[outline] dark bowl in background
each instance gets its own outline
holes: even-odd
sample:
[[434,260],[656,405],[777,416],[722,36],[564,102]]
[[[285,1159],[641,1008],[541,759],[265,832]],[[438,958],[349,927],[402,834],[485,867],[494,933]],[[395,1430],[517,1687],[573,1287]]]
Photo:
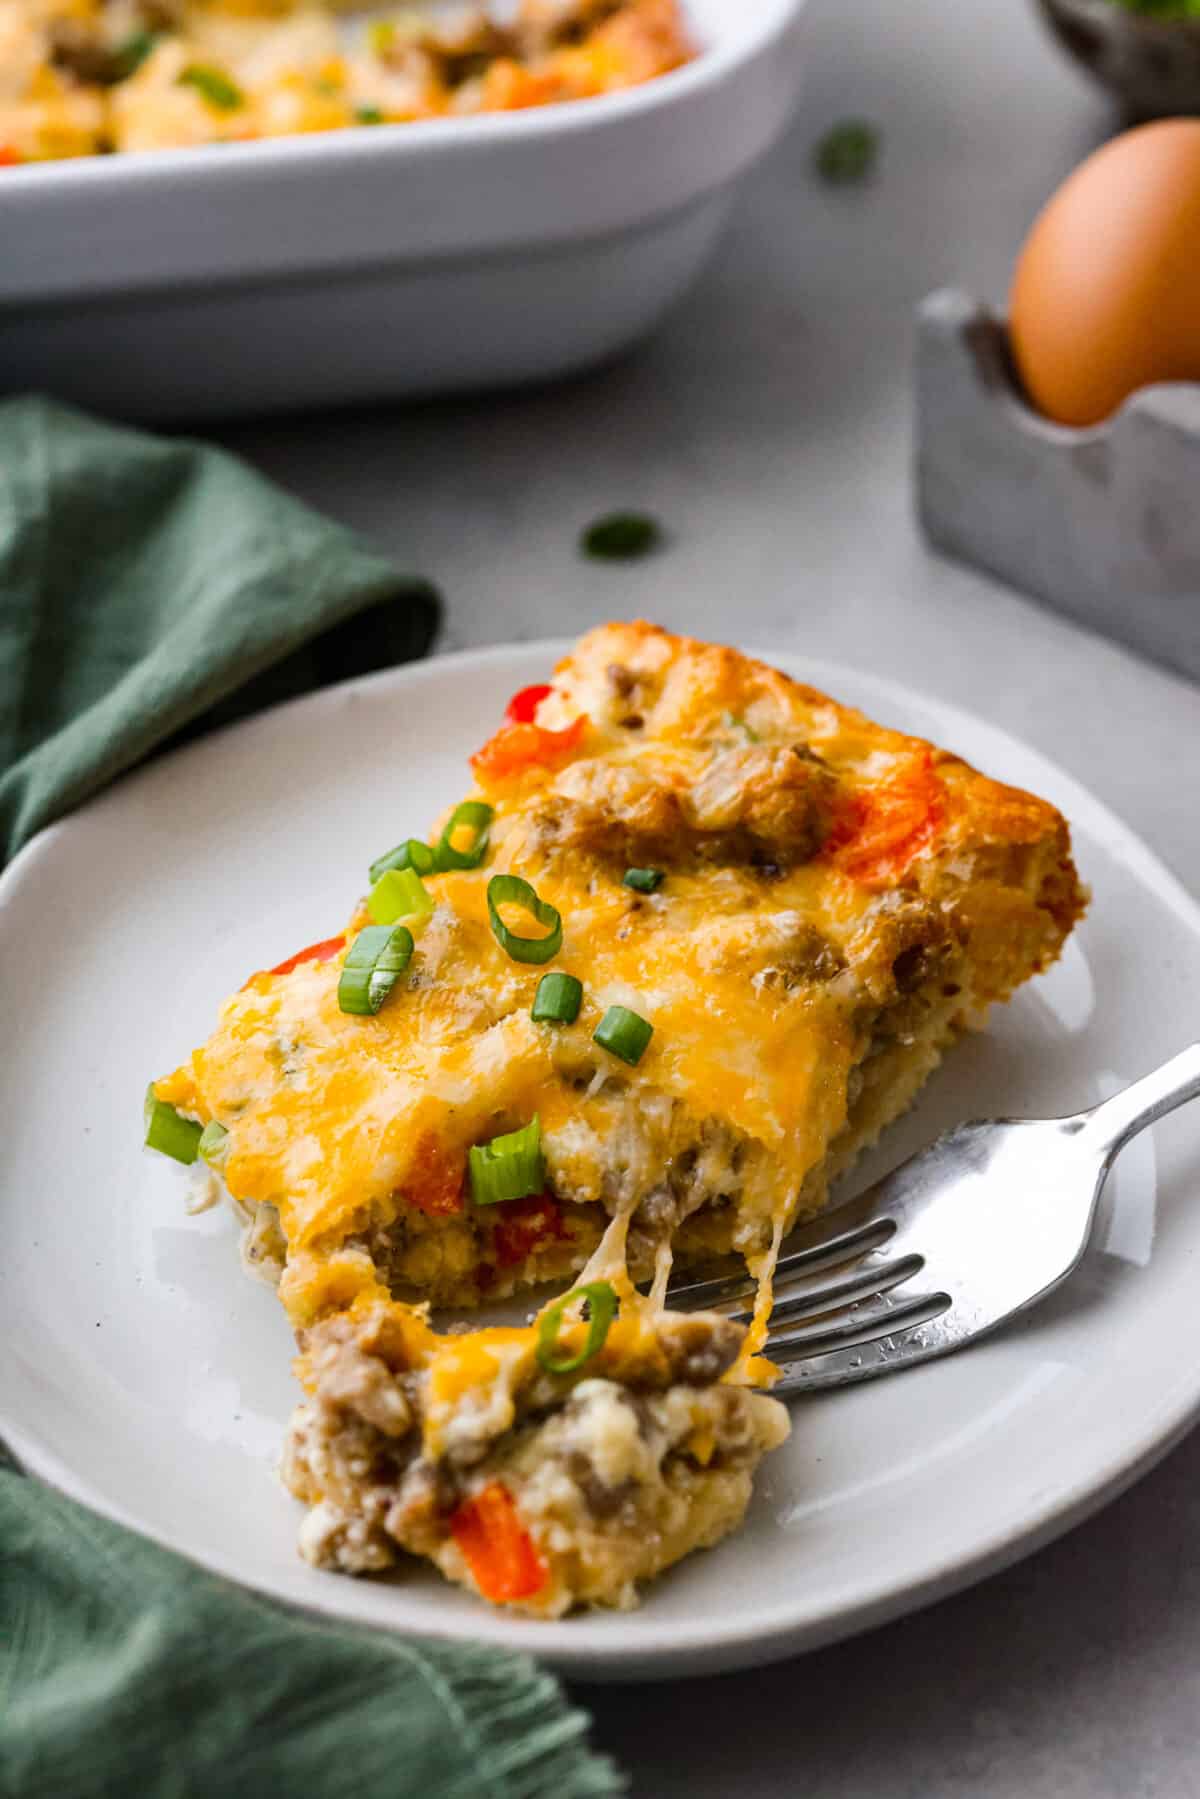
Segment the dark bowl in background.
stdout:
[[1115,94],[1130,122],[1168,116],[1200,114],[1200,18],[1164,19],[1130,12],[1113,0],[1037,0],[1038,7],[1057,41],[1101,84]]

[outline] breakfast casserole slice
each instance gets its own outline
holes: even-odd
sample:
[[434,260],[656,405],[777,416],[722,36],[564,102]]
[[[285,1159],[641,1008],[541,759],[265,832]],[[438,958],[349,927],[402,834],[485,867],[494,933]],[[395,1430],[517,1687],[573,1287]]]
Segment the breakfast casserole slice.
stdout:
[[[158,1100],[207,1125],[228,1191],[250,1216],[249,1258],[277,1276],[293,1323],[304,1327],[376,1280],[394,1294],[463,1308],[580,1271],[607,1235],[601,1274],[627,1264],[635,1279],[732,1251],[758,1264],[795,1218],[824,1204],[829,1184],[913,1099],[948,1044],[989,1005],[1054,960],[1084,904],[1064,821],[1049,804],[986,778],[949,753],[884,727],[748,657],[637,623],[593,630],[544,686],[515,696],[507,722],[473,759],[478,792],[446,821],[440,848],[409,842],[374,865],[372,894],[345,932],[253,977],[226,1004],[213,1037],[154,1091]],[[412,948],[378,1012],[344,1010],[351,968],[391,922]]]
[[491,1601],[554,1617],[580,1604],[632,1605],[638,1584],[697,1548],[711,1545],[741,1523],[758,1459],[788,1436],[787,1412],[776,1400],[723,1378],[738,1358],[744,1328],[716,1315],[678,1316],[633,1303],[613,1322],[613,1288],[597,1282],[582,1291],[593,1308],[587,1321],[564,1321],[565,1300],[544,1315],[540,1328],[494,1329],[437,1338],[417,1312],[385,1298],[365,1296],[302,1332],[298,1373],[310,1396],[295,1412],[285,1451],[284,1483],[311,1508],[300,1534],[301,1553],[314,1564],[356,1573],[386,1569],[401,1551],[428,1558],[447,1576]]
[[[829,1184],[912,1100],[955,1036],[1057,956],[1084,903],[1063,818],[1050,806],[738,653],[636,623],[593,630],[544,684],[515,695],[502,726],[472,759],[477,790],[443,819],[435,843],[409,839],[381,854],[348,929],[251,978],[225,1005],[213,1037],[148,1096],[148,1141],[185,1161],[201,1156],[246,1218],[245,1259],[274,1280],[302,1343],[301,1376],[311,1396],[293,1431],[288,1484],[314,1507],[303,1541],[313,1559],[342,1568],[380,1566],[403,1546],[488,1592],[467,1552],[476,1501],[498,1531],[512,1509],[547,1572],[532,1607],[554,1612],[578,1598],[622,1602],[638,1580],[737,1523],[755,1459],[779,1431],[748,1389],[772,1374],[759,1357],[774,1260],[790,1223],[825,1204]],[[551,1405],[535,1332],[436,1339],[414,1304],[470,1308],[540,1282],[570,1283],[579,1272],[621,1308],[602,1362]],[[623,1346],[657,1330],[666,1362],[683,1326],[661,1312],[672,1261],[695,1266],[734,1251],[760,1279],[759,1312],[749,1333],[719,1329],[730,1359],[700,1387],[684,1378],[651,1387],[622,1360]],[[637,1461],[609,1482],[623,1494],[601,1530],[585,1464],[607,1458],[606,1433],[635,1412],[645,1429]]]

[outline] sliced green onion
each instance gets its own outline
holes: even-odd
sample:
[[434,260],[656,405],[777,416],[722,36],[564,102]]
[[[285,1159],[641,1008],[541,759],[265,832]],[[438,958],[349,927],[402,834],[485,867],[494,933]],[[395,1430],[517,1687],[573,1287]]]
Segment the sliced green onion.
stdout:
[[625,559],[644,555],[658,544],[662,535],[661,527],[653,516],[636,512],[616,512],[597,519],[582,533],[581,546],[585,554],[598,559]]
[[144,1142],[146,1146],[188,1166],[195,1162],[202,1133],[202,1125],[184,1117],[173,1105],[157,1099],[152,1082],[147,1089],[144,1106]]
[[384,114],[378,107],[367,105],[362,105],[355,108],[355,119],[357,123],[364,125],[378,125],[384,123]]
[[499,1136],[487,1143],[470,1149],[468,1160],[470,1182],[474,1203],[481,1206],[501,1203],[541,1193],[544,1186],[544,1164],[541,1145],[540,1117],[536,1114],[530,1123],[517,1131]]
[[217,1168],[223,1164],[227,1151],[229,1132],[215,1120],[211,1120],[204,1128],[197,1145],[199,1156],[212,1167]]
[[664,880],[664,871],[653,868],[629,868],[623,878],[623,884],[630,888],[643,893],[654,893]]
[[434,903],[415,868],[389,868],[375,882],[368,897],[367,906],[370,915],[375,924],[383,926],[392,925],[400,919],[432,913]]
[[359,932],[346,956],[339,980],[337,994],[339,1007],[343,1013],[363,1016],[377,1014],[398,979],[408,966],[414,947],[412,935],[404,925],[371,925]]
[[[482,862],[487,852],[493,808],[481,801],[468,800],[457,806],[446,825],[436,849],[437,865],[440,870],[477,868]],[[457,832],[468,828],[474,832],[470,847],[464,850],[456,847],[453,840]]]
[[[578,1371],[602,1349],[616,1313],[617,1297],[613,1286],[607,1281],[597,1281],[577,1288],[560,1299],[542,1315],[538,1330],[537,1358],[542,1368],[553,1374],[566,1374]],[[582,1348],[576,1355],[560,1357],[555,1352],[566,1308],[580,1299],[587,1299],[589,1311],[587,1334]]]
[[151,30],[141,29],[132,33],[119,44],[115,52],[115,61],[118,72],[117,80],[124,80],[136,72],[154,49],[160,34]]
[[[562,946],[563,932],[561,915],[553,906],[540,900],[534,888],[522,878],[511,874],[503,874],[490,878],[487,889],[487,903],[492,930],[497,940],[513,960],[528,964],[541,964],[552,959]],[[504,904],[519,905],[539,923],[549,927],[548,934],[538,939],[522,936],[509,929],[500,916],[498,908]]]
[[557,972],[551,972],[541,976],[531,1010],[531,1018],[536,1022],[551,1022],[572,1023],[577,1018],[582,1000],[582,983],[573,975]]
[[879,154],[880,134],[874,125],[862,119],[845,119],[833,125],[817,143],[813,152],[814,165],[819,176],[827,182],[835,184],[852,184],[868,179],[874,168]]
[[412,868],[420,877],[434,872],[436,864],[435,850],[420,840],[409,838],[382,857],[373,862],[369,870],[369,879],[373,886],[388,870]]
[[641,1059],[653,1033],[653,1026],[637,1013],[623,1006],[615,1005],[607,1009],[593,1035],[595,1042],[630,1065],[635,1066]]
[[244,105],[244,95],[234,82],[219,69],[208,65],[190,64],[176,77],[176,85],[186,85],[194,87],[212,108],[223,111],[233,111]]

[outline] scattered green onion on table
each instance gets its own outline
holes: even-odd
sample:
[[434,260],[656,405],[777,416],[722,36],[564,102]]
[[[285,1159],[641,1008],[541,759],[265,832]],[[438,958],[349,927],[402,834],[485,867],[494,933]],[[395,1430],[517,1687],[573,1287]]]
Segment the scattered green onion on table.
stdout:
[[661,526],[652,515],[630,511],[613,513],[597,519],[581,535],[581,549],[590,557],[603,560],[623,560],[643,556],[659,545],[662,538]]
[[877,129],[867,121],[859,119],[845,119],[833,125],[817,143],[813,153],[814,166],[820,178],[831,185],[852,185],[866,181],[874,171],[879,155],[880,138]]

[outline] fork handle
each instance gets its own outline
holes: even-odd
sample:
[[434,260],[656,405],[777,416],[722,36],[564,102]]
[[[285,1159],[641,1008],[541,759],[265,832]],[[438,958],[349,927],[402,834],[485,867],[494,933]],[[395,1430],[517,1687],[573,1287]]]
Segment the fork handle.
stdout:
[[1081,1117],[1081,1133],[1094,1140],[1107,1161],[1111,1160],[1130,1139],[1144,1128],[1188,1101],[1200,1096],[1200,1044],[1196,1042],[1154,1071],[1131,1084]]

